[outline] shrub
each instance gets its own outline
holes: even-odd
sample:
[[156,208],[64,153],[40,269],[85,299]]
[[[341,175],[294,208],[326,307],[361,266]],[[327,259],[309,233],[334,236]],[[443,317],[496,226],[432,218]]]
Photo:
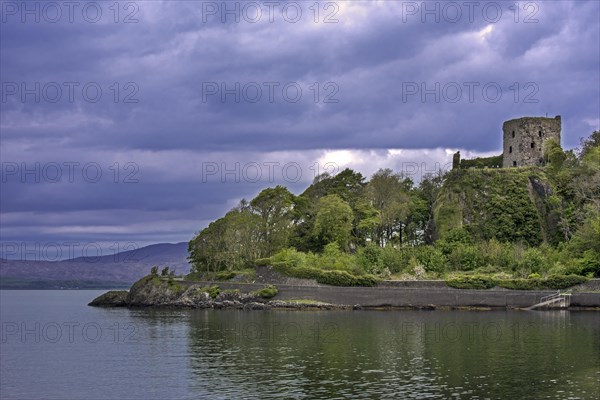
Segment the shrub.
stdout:
[[167,284],[169,289],[174,292],[178,294],[184,291],[185,289],[182,285],[175,281],[174,281],[172,277],[169,277]]
[[471,243],[471,237],[467,230],[461,227],[453,228],[444,235],[444,237],[436,242],[436,246],[446,255],[450,254],[457,245],[462,244],[466,245]]
[[317,278],[317,282],[334,286],[376,286],[380,279],[375,276],[368,274],[355,276],[345,271],[331,270],[329,271],[320,271],[319,275]]
[[432,272],[441,273],[445,271],[446,265],[447,260],[442,251],[438,249],[431,246],[427,246],[429,247],[424,247],[419,258],[427,272]]
[[271,260],[271,258],[261,258],[254,260],[254,265],[257,266],[266,266],[270,264]]
[[536,277],[525,279],[520,278],[516,279],[500,279],[475,275],[473,276],[460,276],[449,279],[445,282],[448,286],[461,289],[488,289],[494,286],[499,286],[507,289],[516,290],[533,290],[556,289],[565,289],[578,284],[586,282],[587,278],[575,275],[556,275],[543,279]]
[[358,265],[364,271],[371,273],[380,273],[383,269],[382,248],[372,243],[369,243],[364,247],[359,248],[356,254],[356,261]]
[[594,252],[590,250],[586,250],[583,254],[583,257],[577,260],[581,275],[590,275],[593,277],[600,277],[600,254]]
[[475,269],[486,265],[486,261],[484,256],[476,246],[465,244],[457,244],[448,256],[447,256],[450,269],[454,270],[471,271]]
[[332,270],[327,271],[321,271],[317,278],[317,282],[334,286],[355,286],[355,281],[354,276],[344,271]]
[[451,287],[461,289],[488,289],[494,287],[496,283],[493,278],[489,277],[481,276],[475,276],[459,276],[446,280],[446,284]]
[[497,280],[496,282],[497,286],[513,290],[536,290],[543,289],[544,285],[543,280],[538,278],[526,279],[519,278],[515,279]]
[[278,289],[273,285],[269,285],[252,293],[255,295],[266,299],[274,297],[278,292]]
[[270,262],[285,262],[289,264],[294,267],[301,266],[305,265],[305,253],[299,252],[293,248],[286,248],[281,250],[270,258]]
[[211,298],[214,299],[220,294],[220,290],[219,286],[213,285],[215,286],[208,286],[201,288],[201,291],[208,293]]
[[533,273],[539,274],[546,266],[546,260],[544,256],[540,250],[536,248],[530,248],[524,251],[523,257],[517,262],[517,268],[516,272],[523,277]]
[[381,249],[381,260],[383,268],[387,268],[390,272],[394,273],[398,273],[404,270],[408,267],[408,258],[406,258],[401,250],[396,249],[391,246],[387,246]]
[[575,275],[553,275],[545,279],[545,283],[548,288],[555,289],[563,289],[568,288],[572,286],[586,282],[588,280],[586,277]]
[[311,268],[305,267],[298,267],[294,268],[293,266],[286,262],[273,262],[272,265],[274,270],[284,275],[304,279],[315,279],[319,270]]
[[194,271],[192,272],[191,272],[184,277],[184,280],[189,281],[198,281],[202,279],[202,275],[200,272]]
[[355,276],[356,283],[355,286],[359,286],[370,287],[376,286],[380,281],[378,277],[371,274],[363,274],[365,275],[361,275]]
[[229,280],[235,277],[237,273],[228,271],[223,271],[216,274],[215,279],[219,281],[224,281]]
[[337,286],[374,286],[381,280],[373,275],[368,274],[354,275],[346,271],[332,270],[321,270],[316,268],[304,267],[299,267],[295,268],[284,262],[279,262],[277,263],[272,263],[273,267],[276,271],[288,276],[305,279],[314,279],[319,283]]

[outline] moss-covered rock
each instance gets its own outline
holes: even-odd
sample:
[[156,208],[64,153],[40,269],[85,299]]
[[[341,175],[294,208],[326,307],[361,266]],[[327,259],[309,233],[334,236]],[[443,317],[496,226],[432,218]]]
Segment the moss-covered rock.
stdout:
[[527,168],[503,169],[479,169],[455,170],[450,172],[439,194],[434,207],[434,219],[438,237],[443,238],[455,228],[465,228],[475,241],[496,239],[502,242],[525,243],[535,247],[543,241],[553,242],[558,233],[557,218],[557,206],[553,200],[554,189],[543,169],[532,167]]
[[163,280],[157,276],[153,275],[149,275],[142,278],[132,285],[126,300],[128,305],[133,306],[155,306],[170,305],[176,302],[176,301],[184,291],[183,287],[178,283],[172,280]]

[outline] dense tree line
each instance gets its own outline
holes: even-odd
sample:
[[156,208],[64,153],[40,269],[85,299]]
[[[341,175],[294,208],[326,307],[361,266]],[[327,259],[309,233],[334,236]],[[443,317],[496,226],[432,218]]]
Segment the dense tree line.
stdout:
[[274,256],[280,260],[290,256],[317,268],[335,264],[336,268],[384,274],[395,273],[442,275],[450,271],[478,270],[518,274],[559,272],[600,273],[600,132],[594,132],[577,150],[563,151],[557,142],[549,142],[546,147],[548,166],[497,170],[458,170],[425,176],[417,186],[408,176],[383,168],[368,180],[359,172],[347,168],[336,175],[321,174],[302,194],[296,196],[282,186],[265,189],[249,202],[243,199],[239,205],[201,231],[189,243],[190,259],[196,272],[236,271],[252,265],[255,260]]

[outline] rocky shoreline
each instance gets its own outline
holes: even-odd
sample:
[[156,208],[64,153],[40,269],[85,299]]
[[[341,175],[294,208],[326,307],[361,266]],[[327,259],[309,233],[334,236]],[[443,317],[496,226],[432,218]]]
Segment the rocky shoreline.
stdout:
[[[542,298],[557,292],[547,290],[543,291],[499,289],[458,289],[440,285],[439,282],[420,282],[415,288],[405,282],[401,285],[390,282],[373,287],[340,287],[313,284],[309,285],[292,285],[271,280],[249,283],[216,282],[212,281],[200,282],[178,281],[172,278],[155,275],[148,275],[132,285],[129,291],[110,291],[101,295],[88,304],[92,306],[105,307],[196,309],[225,309],[258,310],[283,309],[296,310],[389,310],[396,309],[435,310],[502,310],[525,309],[540,302]],[[600,280],[591,281],[571,288],[570,304],[566,308],[573,310],[600,310],[600,292],[598,288]]]
[[238,290],[228,290],[216,292],[213,287],[198,285],[192,285],[185,288],[175,282],[163,280],[156,277],[147,276],[135,283],[129,291],[110,291],[99,296],[90,302],[88,306],[103,307],[118,307],[141,308],[145,307],[160,308],[218,309],[266,310],[275,309],[308,309],[321,310],[344,309],[357,309],[361,306],[340,305],[321,302],[314,302],[287,300],[276,300],[266,299],[255,292],[243,293]]

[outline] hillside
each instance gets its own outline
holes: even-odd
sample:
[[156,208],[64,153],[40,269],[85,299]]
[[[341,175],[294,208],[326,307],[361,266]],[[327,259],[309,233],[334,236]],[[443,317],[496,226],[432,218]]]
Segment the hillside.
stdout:
[[335,175],[321,174],[302,194],[295,196],[283,186],[265,189],[250,201],[242,200],[236,207],[201,231],[189,244],[194,274],[227,272],[231,275],[257,264],[277,266],[293,277],[335,277],[337,281],[354,282],[363,281],[366,273],[385,279],[440,279],[465,274],[482,274],[495,279],[535,279],[569,275],[600,276],[600,132],[595,132],[582,142],[580,148],[564,151],[555,140],[546,146],[543,165],[512,168],[486,168],[488,159],[456,164],[452,171],[424,176],[417,186],[409,176],[387,169],[381,169],[368,179],[358,172],[346,169]]
[[542,168],[531,167],[514,169],[470,169],[454,170],[447,175],[434,206],[434,220],[439,238],[444,238],[447,233],[456,228],[464,228],[475,238],[483,240],[497,239],[502,242],[521,242],[536,246],[543,242],[556,242],[560,234],[558,224],[560,217],[560,210],[556,205],[557,198],[555,189]]
[[168,266],[179,274],[188,273],[190,268],[187,259],[187,242],[173,244],[163,243],[148,246],[138,249],[95,258],[87,258],[81,257],[57,262],[12,260],[0,259],[0,282],[3,288],[46,287],[87,287],[123,285],[128,285],[150,272],[151,267],[155,265],[161,267]]

